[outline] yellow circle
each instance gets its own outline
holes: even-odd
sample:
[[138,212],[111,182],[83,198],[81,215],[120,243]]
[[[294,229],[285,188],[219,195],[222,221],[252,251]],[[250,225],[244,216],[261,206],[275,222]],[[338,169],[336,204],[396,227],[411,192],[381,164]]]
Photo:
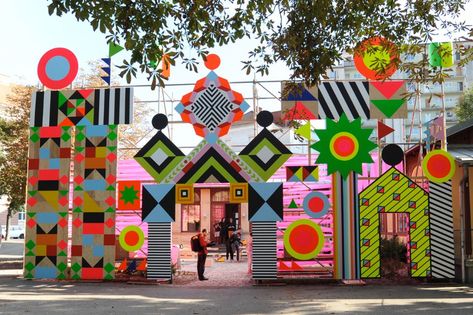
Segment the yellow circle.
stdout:
[[[425,175],[430,181],[437,183],[443,183],[449,181],[453,176],[455,172],[456,168],[455,162],[451,154],[444,150],[438,149],[437,150],[433,150],[426,154],[422,163],[422,168]],[[450,165],[450,169],[448,173],[444,176],[441,177],[435,176],[430,172],[428,168],[428,164],[431,159],[432,158],[439,155],[440,155],[444,157],[449,161]]]
[[[144,242],[144,234],[141,228],[137,226],[133,225],[132,225],[125,227],[121,232],[119,236],[119,242],[122,248],[126,250],[126,251],[133,252],[140,249],[142,246]],[[128,232],[134,232],[138,234],[138,240],[136,244],[134,245],[128,245],[125,239]]]
[[383,69],[387,67],[391,61],[391,57],[389,52],[381,45],[373,45],[363,56],[363,62],[367,68],[371,70],[378,69]]
[[[340,132],[336,134],[331,138],[329,148],[333,156],[339,160],[344,161],[348,161],[354,158],[358,153],[359,149],[359,145],[358,141],[354,135],[350,133],[346,132]],[[354,149],[353,147],[353,152],[346,156],[343,156],[337,153],[334,148],[335,141],[340,137],[341,137],[344,136],[349,138],[353,141]]]

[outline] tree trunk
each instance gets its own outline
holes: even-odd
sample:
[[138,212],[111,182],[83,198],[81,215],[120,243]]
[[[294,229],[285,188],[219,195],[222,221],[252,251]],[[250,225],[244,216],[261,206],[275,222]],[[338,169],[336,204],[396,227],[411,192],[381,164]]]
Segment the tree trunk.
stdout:
[[12,209],[9,208],[7,211],[6,223],[5,240],[8,240],[9,235],[9,231],[10,223],[12,215]]

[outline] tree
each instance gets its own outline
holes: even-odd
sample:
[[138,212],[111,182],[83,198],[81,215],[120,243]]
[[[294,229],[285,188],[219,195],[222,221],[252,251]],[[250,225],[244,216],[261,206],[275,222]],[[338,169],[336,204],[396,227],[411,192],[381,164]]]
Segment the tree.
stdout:
[[471,87],[469,90],[465,91],[455,109],[455,113],[460,123],[465,121],[473,118],[473,90]]
[[9,226],[11,217],[17,212],[23,209],[25,201],[28,152],[29,121],[32,87],[17,86],[13,88],[11,93],[7,97],[6,117],[0,119],[0,144],[1,148],[0,159],[0,195],[7,195],[9,203],[7,213],[6,237],[8,237]]
[[[382,36],[392,41],[408,53],[419,52],[421,44],[430,42],[439,30],[450,35],[457,34],[473,36],[472,30],[458,18],[468,0],[403,1],[385,0],[349,1],[343,0],[193,0],[141,1],[127,0],[103,1],[95,0],[49,0],[49,14],[61,15],[71,12],[79,21],[89,21],[94,30],[107,34],[107,41],[124,45],[131,53],[131,58],[123,62],[121,75],[130,79],[139,69],[148,75],[154,88],[156,81],[164,85],[161,70],[154,66],[166,53],[173,65],[179,58],[189,70],[197,71],[198,58],[205,58],[210,49],[246,38],[256,39],[259,43],[248,52],[248,59],[242,63],[248,74],[254,71],[263,75],[268,74],[270,65],[279,61],[284,62],[292,72],[291,79],[303,79],[310,85],[318,82],[330,68],[342,60],[344,52],[353,52],[358,42],[373,36]],[[464,55],[471,59],[473,48],[464,50]],[[416,70],[411,63],[405,70]]]

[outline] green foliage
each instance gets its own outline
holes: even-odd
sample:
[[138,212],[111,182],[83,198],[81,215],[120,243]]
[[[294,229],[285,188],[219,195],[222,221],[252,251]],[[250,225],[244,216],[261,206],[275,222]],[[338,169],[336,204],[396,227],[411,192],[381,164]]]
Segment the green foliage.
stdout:
[[12,214],[20,210],[24,207],[25,197],[28,151],[29,122],[30,102],[33,87],[22,87],[18,86],[13,88],[11,93],[7,97],[7,105],[4,118],[0,119],[0,144],[1,148],[0,165],[0,194],[6,194],[10,203],[9,208],[9,213]]
[[407,249],[406,245],[400,242],[398,237],[394,236],[393,238],[389,239],[382,238],[380,242],[380,256],[382,260],[386,259],[390,259],[405,263],[407,262]]
[[468,89],[470,90],[465,91],[455,109],[455,113],[459,121],[462,122],[473,118],[473,89]]
[[[280,0],[174,0],[157,1],[145,0],[140,1],[126,0],[105,1],[93,0],[49,0],[49,14],[63,15],[70,12],[80,21],[88,21],[94,30],[107,34],[107,41],[124,45],[131,53],[131,58],[118,66],[128,82],[140,71],[147,74],[153,86],[164,85],[161,69],[154,67],[156,60],[160,60],[167,53],[173,66],[178,58],[190,71],[197,71],[197,63],[214,47],[233,43],[244,38],[254,39],[259,43],[248,52],[248,60],[242,61],[244,70],[249,74],[255,72],[267,76],[271,64],[280,61],[284,62],[292,72],[291,79],[304,79],[308,85],[316,84],[332,66],[344,59],[343,52],[353,52],[357,43],[372,36],[383,36],[401,47],[404,53],[424,55],[420,61],[407,63],[401,67],[414,80],[442,80],[443,72],[430,73],[425,71],[428,62],[424,43],[429,43],[440,28],[446,35],[461,34],[472,35],[468,25],[458,20],[467,0],[405,1],[383,0],[350,1],[340,0],[302,0],[298,1]],[[461,47],[465,63],[473,58],[473,48]],[[379,71],[383,71],[384,64],[378,61]]]

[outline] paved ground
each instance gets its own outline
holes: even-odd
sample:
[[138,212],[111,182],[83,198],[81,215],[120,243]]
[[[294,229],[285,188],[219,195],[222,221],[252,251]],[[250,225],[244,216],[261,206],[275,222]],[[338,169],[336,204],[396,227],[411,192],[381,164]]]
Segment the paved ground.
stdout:
[[9,240],[7,241],[3,240],[1,245],[0,248],[0,260],[4,259],[15,259],[19,258],[22,259],[23,255],[24,240]]
[[377,285],[363,286],[344,286],[338,285],[270,286],[234,288],[199,288],[175,285],[131,285],[123,283],[77,283],[67,282],[61,283],[23,280],[4,273],[0,278],[0,314],[18,314],[31,313],[36,315],[45,314],[182,314],[298,314],[403,314],[473,314],[473,288],[459,285],[381,286]]

